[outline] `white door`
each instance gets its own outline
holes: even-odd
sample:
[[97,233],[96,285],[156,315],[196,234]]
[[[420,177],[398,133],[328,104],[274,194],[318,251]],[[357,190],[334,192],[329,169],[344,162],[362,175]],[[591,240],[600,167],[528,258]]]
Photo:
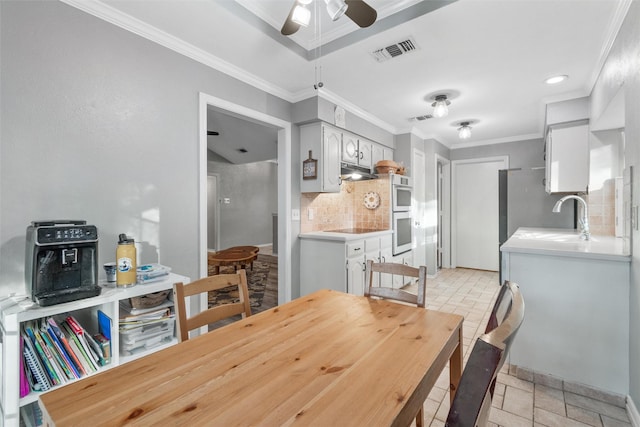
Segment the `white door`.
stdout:
[[453,161],[453,184],[454,194],[453,198],[454,232],[454,266],[461,267],[495,271],[499,271],[499,235],[498,228],[499,222],[498,199],[498,170],[508,168],[508,161],[507,157]]
[[426,208],[425,210],[426,185],[425,155],[423,151],[414,149],[412,159],[413,175],[413,188],[412,213],[413,223],[412,232],[414,239],[413,253],[414,257],[415,267],[427,265],[426,254]]

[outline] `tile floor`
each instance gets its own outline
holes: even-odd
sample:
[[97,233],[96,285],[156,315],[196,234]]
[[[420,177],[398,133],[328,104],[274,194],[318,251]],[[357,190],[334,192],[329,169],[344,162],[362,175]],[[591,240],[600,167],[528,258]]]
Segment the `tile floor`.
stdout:
[[[576,394],[584,391],[577,385],[565,384],[560,380],[531,382],[517,377],[507,362],[498,379],[489,426],[516,427],[524,426],[571,427],[593,426],[598,427],[616,427],[631,426],[624,404],[624,399],[620,400],[617,405],[590,397],[588,392]],[[498,273],[466,269],[443,269],[437,277],[428,279],[427,300],[428,308],[457,313],[464,316],[463,335],[465,362],[470,349],[470,344],[483,332],[498,289]],[[445,369],[424,405],[425,426],[443,427],[449,410],[448,377],[448,369]]]

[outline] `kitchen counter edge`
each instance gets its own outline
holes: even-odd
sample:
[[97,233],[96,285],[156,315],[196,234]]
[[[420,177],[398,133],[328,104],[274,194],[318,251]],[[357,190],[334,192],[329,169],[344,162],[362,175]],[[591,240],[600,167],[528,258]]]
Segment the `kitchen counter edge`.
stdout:
[[321,231],[302,233],[297,236],[302,239],[321,240],[347,241],[367,239],[368,238],[379,237],[392,234],[393,230],[383,230],[379,231],[358,234],[334,232]]
[[[523,253],[556,256],[562,256],[578,258],[593,259],[622,262],[631,262],[631,256],[622,239],[611,236],[592,236],[592,240],[586,241],[578,240],[579,232],[571,229],[520,227],[500,248],[500,252]],[[575,236],[576,240],[571,242],[563,241],[552,241],[545,237],[549,235],[555,235],[571,237]]]

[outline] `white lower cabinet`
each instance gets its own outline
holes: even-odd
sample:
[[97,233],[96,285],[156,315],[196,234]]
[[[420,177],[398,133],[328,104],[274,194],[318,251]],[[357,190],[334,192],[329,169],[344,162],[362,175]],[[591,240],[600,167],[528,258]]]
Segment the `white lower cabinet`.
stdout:
[[[392,262],[400,264],[408,265],[409,266],[413,266],[413,251],[409,251],[404,253],[394,256]],[[406,285],[409,284],[412,279],[408,277],[397,275],[393,277],[393,288],[401,288]]]
[[316,238],[310,238],[306,237],[301,239],[301,267],[300,294],[303,296],[321,289],[332,289],[357,295],[364,295],[366,261],[371,259],[379,263],[383,254],[390,259],[391,247],[391,236],[390,232],[384,235],[358,239],[338,239]]
[[28,419],[21,420],[21,410],[31,409],[31,405],[37,405],[38,393],[32,392],[20,398],[20,363],[22,356],[20,348],[22,326],[33,321],[49,317],[58,318],[73,315],[88,333],[94,334],[99,331],[97,316],[99,310],[111,318],[111,363],[100,368],[96,373],[153,352],[177,342],[175,338],[170,342],[132,356],[121,356],[120,351],[121,346],[118,327],[119,311],[119,301],[143,295],[171,289],[175,282],[189,283],[190,278],[172,273],[164,280],[155,283],[141,284],[125,289],[116,289],[112,287],[104,287],[100,296],[44,307],[33,305],[27,300],[15,301],[11,298],[0,299],[0,344],[2,356],[0,367],[1,390],[0,399],[0,425],[9,427],[29,424]]

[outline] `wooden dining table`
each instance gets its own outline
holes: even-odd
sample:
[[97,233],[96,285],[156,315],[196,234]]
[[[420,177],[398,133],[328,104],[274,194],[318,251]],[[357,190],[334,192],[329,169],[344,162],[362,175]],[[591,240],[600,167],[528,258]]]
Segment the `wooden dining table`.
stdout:
[[54,426],[182,425],[189,426],[281,426],[286,425],[315,426],[409,426],[448,362],[452,390],[456,390],[462,370],[462,316],[328,290],[322,290],[149,355],[42,394],[40,399],[45,425]]

